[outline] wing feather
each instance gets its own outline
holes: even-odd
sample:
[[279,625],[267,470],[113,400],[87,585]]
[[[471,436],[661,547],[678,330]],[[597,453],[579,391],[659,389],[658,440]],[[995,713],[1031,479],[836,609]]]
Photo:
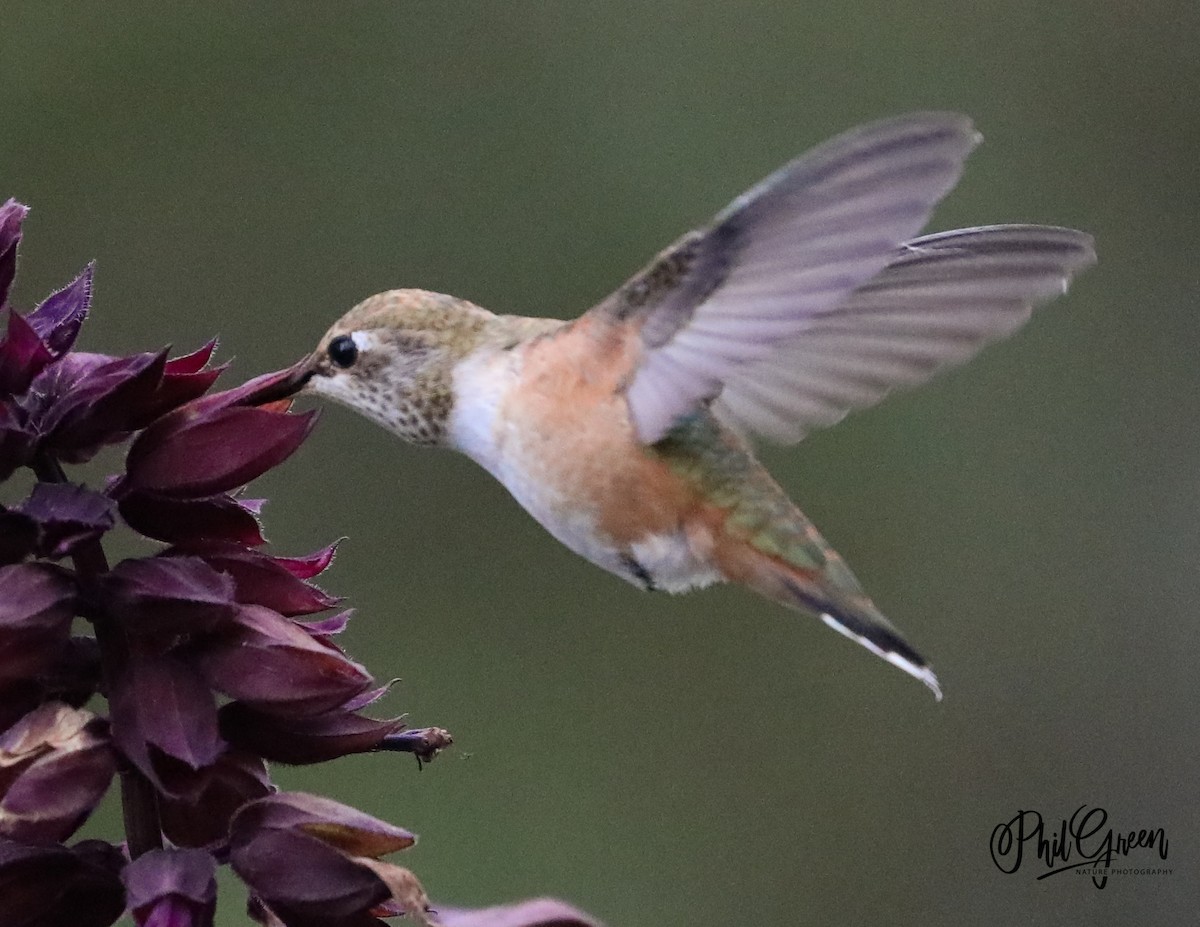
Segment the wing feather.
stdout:
[[736,428],[784,442],[796,442],[813,428],[835,423],[852,409],[873,404],[893,388],[916,385],[943,368],[965,361],[988,343],[1012,333],[1028,318],[1034,306],[1063,293],[1071,276],[1095,261],[1090,236],[1068,229],[1024,224],[956,230],[914,239],[940,198],[952,187],[978,137],[966,117],[949,113],[918,113],[854,129],[800,157],[733,202],[705,228],[686,235],[591,312],[610,323],[633,326],[641,338],[643,353],[625,388],[632,420],[642,441],[654,444],[682,418],[705,404]]
[[798,441],[812,428],[831,425],[853,409],[872,405],[893,388],[917,385],[944,368],[964,362],[989,343],[1011,334],[1028,319],[1033,307],[1062,293],[1072,276],[1095,261],[1091,237],[1073,230],[1042,226],[1014,225],[960,230],[923,237],[900,248],[886,269],[832,310],[810,317],[791,339],[781,340],[769,356],[742,368],[726,382],[713,407],[719,416],[736,427],[785,443]]
[[[968,118],[952,113],[920,113],[867,125],[844,134],[797,159],[730,204],[707,228],[687,235],[593,311],[619,323],[634,322],[647,350],[626,390],[632,417],[642,441],[656,442],[682,416],[716,397],[745,365],[768,357],[780,343],[798,334],[806,319],[835,307],[887,265],[899,244],[920,231],[937,202],[957,182],[964,160],[979,139]],[[778,325],[742,325],[748,318]]]

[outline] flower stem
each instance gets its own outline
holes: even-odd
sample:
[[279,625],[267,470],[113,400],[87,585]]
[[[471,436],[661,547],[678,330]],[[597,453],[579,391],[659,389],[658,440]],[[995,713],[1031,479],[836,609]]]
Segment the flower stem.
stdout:
[[382,751],[414,753],[419,765],[432,761],[439,752],[452,744],[453,739],[449,732],[440,728],[425,728],[405,731],[385,737],[376,749]]
[[[123,819],[129,856],[135,859],[147,851],[164,847],[156,791],[147,778],[132,764],[121,762],[119,771]],[[122,628],[101,616],[94,616],[92,622],[100,655],[104,692],[111,693],[113,676],[128,662],[128,643]],[[109,569],[107,557],[98,539],[82,545],[71,557],[82,585],[88,586]],[[67,478],[60,462],[50,454],[42,453],[35,458],[32,469],[42,482],[65,483]]]

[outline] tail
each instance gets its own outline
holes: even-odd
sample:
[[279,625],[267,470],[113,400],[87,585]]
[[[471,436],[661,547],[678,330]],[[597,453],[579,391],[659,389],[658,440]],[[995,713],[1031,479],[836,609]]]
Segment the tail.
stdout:
[[825,624],[924,683],[933,693],[937,701],[942,701],[943,693],[935,673],[922,656],[904,640],[900,633],[867,598],[867,608],[852,610],[840,609],[836,614],[826,610],[820,613],[820,617]]
[[783,605],[817,615],[824,623],[925,684],[940,702],[942,692],[936,676],[926,661],[903,637],[873,603],[844,562],[814,530],[809,530],[805,547],[810,555],[819,551],[821,556],[812,558],[812,566],[799,566],[749,545],[743,546],[735,572],[736,578],[757,592]]

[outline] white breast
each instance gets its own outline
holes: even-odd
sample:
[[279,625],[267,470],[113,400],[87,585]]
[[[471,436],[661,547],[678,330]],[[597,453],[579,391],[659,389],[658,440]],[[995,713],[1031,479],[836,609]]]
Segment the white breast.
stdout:
[[517,385],[519,370],[518,361],[511,351],[497,354],[478,354],[466,358],[454,369],[453,384],[454,399],[447,425],[447,438],[450,446],[470,457],[494,475],[501,461],[504,438],[499,426],[499,408],[511,389]]

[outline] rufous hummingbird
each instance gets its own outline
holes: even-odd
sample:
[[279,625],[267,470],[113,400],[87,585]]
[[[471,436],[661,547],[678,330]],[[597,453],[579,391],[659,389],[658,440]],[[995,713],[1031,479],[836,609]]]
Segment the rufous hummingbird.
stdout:
[[738,582],[777,602],[814,615],[941,694],[934,672],[867,596],[851,570],[752,455],[750,435],[790,444],[901,387],[915,385],[1020,327],[1035,306],[1064,292],[1071,276],[1095,261],[1091,237],[1075,230],[1035,225],[1002,225],[955,230],[916,238],[938,201],[953,187],[979,135],[962,115],[932,112],[901,116],[854,129],[801,156],[731,203],[706,226],[686,234],[602,302],[573,321],[494,314],[463,299],[411,288],[379,293],[356,305],[328,330],[305,368],[306,391],[343,403],[414,444],[458,449],[482,465],[559,541],[594,564],[644,589],[680,592],[720,582]]

